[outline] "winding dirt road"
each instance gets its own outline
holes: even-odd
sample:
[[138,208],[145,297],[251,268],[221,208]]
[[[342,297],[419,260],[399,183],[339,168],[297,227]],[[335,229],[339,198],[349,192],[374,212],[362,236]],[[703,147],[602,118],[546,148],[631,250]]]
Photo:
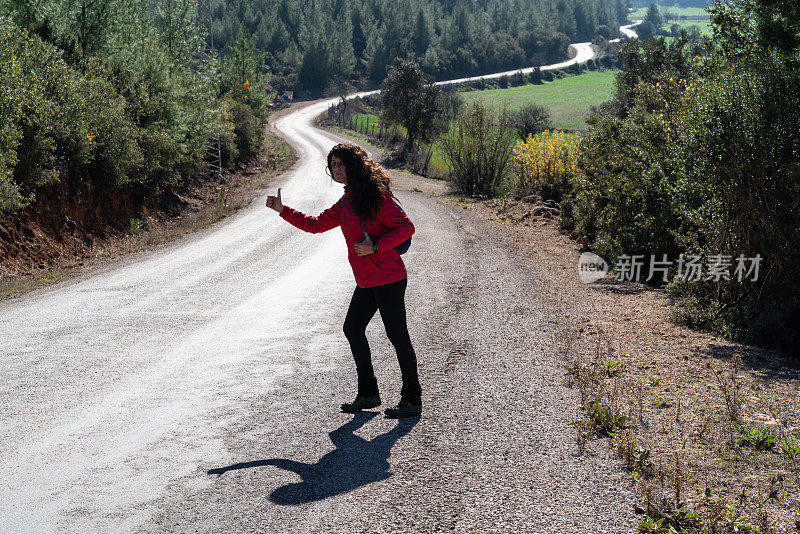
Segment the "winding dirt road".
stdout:
[[[576,418],[574,393],[562,386],[555,321],[563,306],[485,227],[442,199],[419,192],[399,191],[399,197],[418,229],[406,260],[410,272],[408,296],[410,330],[418,352],[425,410],[422,418],[395,422],[374,414],[350,415],[337,412],[339,403],[354,396],[354,369],[341,326],[354,284],[339,230],[313,236],[299,232],[264,207],[264,197],[225,221],[171,245],[110,263],[77,279],[0,304],[0,419],[0,532],[96,532],[100,531],[265,532],[629,532],[635,520],[629,510],[634,494],[618,464],[601,445],[577,456],[569,422]],[[340,197],[342,188],[324,176],[324,156],[335,141],[310,123],[329,103],[320,102],[284,116],[273,125],[294,145],[299,162],[276,182],[287,205],[316,214]],[[368,331],[384,402],[394,402],[400,388],[396,360],[376,318]]]

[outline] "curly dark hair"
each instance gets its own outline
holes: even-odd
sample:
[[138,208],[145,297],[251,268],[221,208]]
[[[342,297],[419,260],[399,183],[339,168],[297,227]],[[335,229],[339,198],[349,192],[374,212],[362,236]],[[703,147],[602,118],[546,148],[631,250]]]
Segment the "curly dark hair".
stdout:
[[348,195],[350,205],[354,212],[364,219],[374,219],[380,207],[383,195],[387,194],[393,198],[395,198],[391,190],[391,179],[386,170],[379,164],[370,158],[362,148],[352,143],[340,143],[333,147],[328,154],[326,172],[332,176],[332,159],[334,155],[341,160],[345,167],[347,179],[345,190]]

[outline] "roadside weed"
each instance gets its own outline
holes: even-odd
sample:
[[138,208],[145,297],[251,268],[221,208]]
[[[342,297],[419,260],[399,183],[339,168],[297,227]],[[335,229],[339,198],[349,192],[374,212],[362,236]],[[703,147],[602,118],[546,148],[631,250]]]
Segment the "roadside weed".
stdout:
[[655,376],[651,376],[649,377],[648,378],[648,382],[651,387],[655,387],[659,385],[662,379],[661,377]]
[[603,366],[604,366],[609,377],[621,372],[623,366],[622,362],[612,360],[602,361]]
[[743,433],[738,436],[737,441],[740,447],[748,447],[762,451],[768,451],[773,449],[777,442],[777,437],[766,430],[758,429]]
[[587,417],[601,435],[610,436],[616,432],[626,428],[627,416],[617,413],[604,401],[596,398],[587,405]]
[[650,404],[654,407],[661,409],[669,407],[671,405],[669,399],[664,398],[659,396],[654,396],[649,399]]
[[130,227],[130,232],[133,236],[138,238],[140,236],[144,226],[143,221],[137,218],[132,218],[129,225]]
[[796,443],[791,443],[784,439],[781,443],[781,453],[785,456],[790,459],[797,459],[800,455],[800,444]]

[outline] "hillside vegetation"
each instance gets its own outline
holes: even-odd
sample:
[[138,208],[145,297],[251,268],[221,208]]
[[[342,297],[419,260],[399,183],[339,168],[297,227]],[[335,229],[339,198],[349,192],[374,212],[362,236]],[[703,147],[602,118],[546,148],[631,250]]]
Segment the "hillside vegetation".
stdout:
[[0,171],[0,216],[14,213],[40,198],[48,197],[57,205],[83,198],[114,195],[135,207],[146,196],[183,184],[199,172],[207,170],[210,151],[223,166],[255,153],[260,145],[267,99],[261,61],[247,33],[242,31],[223,60],[205,49],[203,31],[196,23],[197,2],[190,0],[161,3],[152,8],[133,0],[127,2],[106,0],[71,3],[43,0],[36,3],[7,1],[0,5]]
[[[800,224],[800,174],[796,163],[800,148],[800,96],[800,4],[778,7],[756,0],[738,6],[717,4],[710,17],[716,33],[706,54],[679,36],[670,44],[661,39],[628,42],[619,53],[625,67],[617,76],[614,98],[589,120],[590,126],[581,139],[578,161],[581,172],[577,174],[562,224],[568,229],[577,228],[581,234],[597,234],[595,250],[612,264],[633,256],[641,256],[645,272],[666,256],[672,263],[667,289],[675,301],[674,318],[689,325],[721,332],[732,338],[785,349],[789,353],[800,354],[800,285],[800,250],[796,234]],[[688,275],[684,262],[694,257],[704,271]]]

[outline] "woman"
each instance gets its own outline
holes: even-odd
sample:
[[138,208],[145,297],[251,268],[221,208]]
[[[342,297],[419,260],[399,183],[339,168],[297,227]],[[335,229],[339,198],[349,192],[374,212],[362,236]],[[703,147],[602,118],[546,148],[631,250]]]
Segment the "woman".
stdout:
[[421,414],[421,390],[418,377],[416,357],[407,328],[404,296],[407,283],[407,271],[396,247],[411,237],[415,230],[414,226],[396,202],[391,190],[391,179],[383,168],[368,157],[365,151],[355,144],[337,144],[327,155],[327,171],[335,181],[343,184],[345,193],[336,203],[316,217],[311,217],[282,204],[279,188],[276,196],[268,196],[266,206],[277,211],[284,220],[306,232],[319,233],[341,226],[348,248],[348,257],[357,285],[354,291],[344,323],[344,332],[352,350],[358,377],[358,392],[354,401],[340,405],[343,412],[355,412],[379,406],[381,402],[365,331],[374,314],[379,310],[389,339],[396,350],[403,380],[400,401],[396,406],[385,410],[386,417],[407,417]]

